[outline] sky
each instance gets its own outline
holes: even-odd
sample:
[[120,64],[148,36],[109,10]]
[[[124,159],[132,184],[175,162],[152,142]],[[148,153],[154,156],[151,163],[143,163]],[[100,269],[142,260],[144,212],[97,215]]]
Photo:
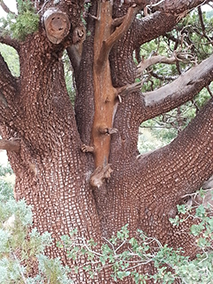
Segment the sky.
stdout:
[[[8,6],[11,11],[15,12],[16,10],[16,0],[10,0],[8,1],[4,0],[4,3]],[[0,6],[0,17],[6,16],[6,14]]]

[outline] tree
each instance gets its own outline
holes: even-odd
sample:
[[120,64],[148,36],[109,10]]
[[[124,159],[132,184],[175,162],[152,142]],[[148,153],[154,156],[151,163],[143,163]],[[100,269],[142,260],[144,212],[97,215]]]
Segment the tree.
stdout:
[[[174,227],[169,220],[177,215],[177,205],[185,202],[185,197],[195,192],[213,174],[213,129],[212,100],[211,98],[186,128],[178,134],[177,138],[167,146],[146,155],[139,155],[137,148],[138,130],[141,123],[177,107],[192,99],[205,87],[209,85],[213,77],[213,55],[209,57],[181,74],[172,82],[152,91],[140,93],[141,83],[136,80],[139,71],[143,80],[143,71],[155,63],[163,62],[167,63],[182,62],[181,56],[187,53],[175,52],[169,58],[159,54],[142,60],[137,70],[136,57],[140,61],[138,51],[142,45],[171,31],[188,12],[208,1],[196,0],[190,1],[142,1],[85,1],[81,0],[41,1],[22,1],[18,0],[18,16],[9,12],[10,17],[1,31],[0,42],[14,47],[19,55],[21,75],[17,78],[12,75],[4,59],[0,55],[0,108],[1,136],[0,147],[7,150],[9,159],[16,178],[16,182],[14,191],[16,200],[23,198],[33,206],[33,224],[41,233],[48,231],[54,239],[54,245],[46,249],[46,254],[51,257],[59,257],[72,268],[74,264],[80,267],[86,260],[83,255],[79,263],[74,263],[66,256],[66,252],[55,244],[61,236],[77,229],[79,236],[88,240],[92,238],[100,245],[103,241],[103,237],[107,238],[127,224],[132,237],[139,228],[148,235],[171,247],[184,249],[184,255],[189,255],[192,259],[199,251],[195,237],[187,231],[193,223],[193,218],[188,218],[180,227]],[[76,87],[75,107],[73,107],[68,95],[65,82],[62,55],[66,49],[73,68]],[[111,283],[111,268],[106,268],[96,279],[90,280],[87,273],[81,268],[78,274],[72,274],[75,283]],[[140,268],[142,272],[151,274],[155,271],[150,263]],[[8,8],[2,0],[1,5],[8,13]],[[203,26],[202,35],[209,40]],[[127,277],[122,283],[133,283]],[[16,21],[11,20],[14,16]]]

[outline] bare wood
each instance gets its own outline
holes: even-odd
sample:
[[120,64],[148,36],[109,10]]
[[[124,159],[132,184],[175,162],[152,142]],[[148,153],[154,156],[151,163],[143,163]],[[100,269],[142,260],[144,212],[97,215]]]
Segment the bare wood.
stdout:
[[[134,4],[129,8],[127,13],[123,20],[121,25],[104,41],[99,55],[99,59],[100,65],[103,61],[106,55],[108,56],[109,52],[116,41],[118,41],[129,28],[133,21],[137,12],[138,12],[138,8],[137,5]],[[115,19],[111,24],[113,26],[115,23]]]
[[96,168],[92,175],[90,179],[90,184],[95,187],[100,188],[103,184],[104,180],[106,180],[110,178],[111,174],[113,171],[110,164],[106,164],[108,165],[100,167],[102,166]]
[[168,57],[159,55],[155,55],[145,60],[142,60],[140,64],[137,67],[137,77],[141,75],[144,71],[144,70],[153,65],[158,63],[173,64],[178,60],[176,56]]
[[114,114],[116,110],[116,101],[117,93],[116,89],[112,85],[111,75],[108,56],[107,52],[102,54],[103,56],[100,62],[100,55],[102,51],[103,43],[109,38],[111,33],[112,19],[112,5],[110,1],[99,3],[98,11],[97,15],[99,19],[96,23],[94,42],[94,65],[93,69],[94,87],[95,109],[92,131],[91,140],[91,144],[94,148],[95,165],[96,169],[105,167],[108,163],[108,159],[110,150],[111,135],[106,135],[107,132],[106,129],[113,129],[113,120]]
[[1,139],[0,142],[0,149],[3,150],[15,152],[19,152],[20,150],[20,144],[19,139],[9,140]]
[[45,12],[43,16],[43,20],[47,36],[50,41],[55,44],[59,44],[68,34],[70,30],[70,22],[68,17],[67,14],[56,8],[50,8]]

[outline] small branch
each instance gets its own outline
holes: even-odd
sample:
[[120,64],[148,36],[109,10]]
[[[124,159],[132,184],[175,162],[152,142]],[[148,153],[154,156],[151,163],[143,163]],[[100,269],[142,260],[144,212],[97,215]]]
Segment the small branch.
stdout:
[[115,18],[112,23],[112,27],[115,28],[121,25],[123,22],[125,18],[125,16],[119,18]]
[[127,95],[133,92],[135,92],[140,91],[140,90],[142,86],[141,80],[140,82],[137,82],[132,84],[128,84],[119,88],[117,88],[117,96],[122,96],[122,97]]
[[198,12],[199,18],[201,25],[203,36],[212,44],[213,44],[212,40],[206,35],[204,22],[203,19],[202,11],[200,5],[198,8]]
[[4,2],[5,1],[1,0],[0,3],[0,5],[5,12],[8,13],[14,14],[16,13],[12,12]]
[[166,76],[159,74],[156,72],[151,71],[150,74],[151,75],[155,78],[160,80],[163,81],[172,81],[177,79],[179,77],[177,76]]
[[20,144],[19,139],[9,140],[1,139],[0,142],[0,149],[3,150],[9,151],[16,152],[18,153],[20,150]]
[[94,147],[93,146],[89,146],[84,144],[81,146],[81,151],[85,153],[93,153],[94,151]]
[[177,57],[175,56],[173,56],[169,58],[165,56],[158,55],[150,57],[146,60],[142,60],[140,64],[137,67],[137,77],[141,76],[141,75],[145,70],[146,69],[151,66],[158,63],[173,64],[177,61]]

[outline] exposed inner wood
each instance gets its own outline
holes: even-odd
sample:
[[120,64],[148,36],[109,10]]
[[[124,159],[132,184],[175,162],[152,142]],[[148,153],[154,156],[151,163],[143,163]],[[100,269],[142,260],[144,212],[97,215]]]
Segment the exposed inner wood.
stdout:
[[[95,159],[95,166],[98,171],[98,176],[102,172],[104,176],[100,177],[98,182],[95,183],[100,185],[104,179],[109,178],[112,170],[105,170],[108,166],[108,160],[110,149],[110,145],[111,135],[117,132],[117,129],[113,128],[113,119],[117,108],[118,100],[118,91],[112,84],[109,60],[109,52],[114,44],[127,30],[131,24],[137,11],[137,7],[135,4],[129,8],[127,14],[118,21],[117,22],[119,26],[114,30],[115,26],[115,20],[112,19],[112,5],[110,1],[99,3],[97,14],[97,18],[94,41],[94,63],[93,74],[95,106],[95,111],[92,132],[92,137],[91,142],[93,146]],[[95,172],[94,171],[93,177],[94,179]],[[106,171],[108,175],[105,175]]]
[[[108,55],[108,51],[102,52],[103,45],[110,36],[112,31],[111,30],[112,23],[113,21],[111,16],[112,12],[112,8],[111,4],[108,0],[107,2],[100,3],[98,10],[98,20],[96,24],[95,36],[94,43],[94,70],[93,68],[94,84],[95,110],[94,119],[92,130],[92,143],[94,146],[95,163],[95,167],[105,167],[108,163],[108,159],[110,147],[110,136],[107,132],[102,129],[113,129],[113,114],[115,110],[116,104],[116,98],[117,90],[113,87],[111,77]],[[102,59],[100,62],[100,55]]]
[[58,9],[54,8],[50,8],[44,13],[43,18],[45,28],[47,36],[50,41],[55,44],[59,44],[68,34],[70,29],[70,22],[68,16],[64,13]]

